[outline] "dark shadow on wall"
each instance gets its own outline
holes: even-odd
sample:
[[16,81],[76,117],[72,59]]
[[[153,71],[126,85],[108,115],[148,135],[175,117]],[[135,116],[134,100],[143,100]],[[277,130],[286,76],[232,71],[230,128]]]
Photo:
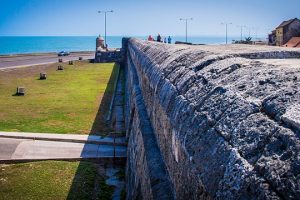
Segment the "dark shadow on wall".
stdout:
[[[124,166],[124,159],[116,160],[112,158],[94,159],[99,149],[99,145],[85,143],[83,149],[81,153],[81,157],[90,157],[91,159],[80,161],[72,182],[67,198],[71,200],[76,199],[110,199],[110,196],[114,189],[112,186],[106,185],[105,180],[106,179],[105,170],[108,166],[112,167],[119,166]],[[111,127],[111,122],[106,120],[109,112],[110,106],[112,99],[114,91],[115,83],[117,78],[118,71],[120,66],[117,64],[115,64],[108,82],[108,84],[104,93],[99,107],[92,126],[89,135],[99,135],[103,136],[110,135],[108,134],[114,130]],[[111,153],[111,148],[107,146],[107,150],[101,151],[104,155]],[[106,145],[102,145],[102,147]]]

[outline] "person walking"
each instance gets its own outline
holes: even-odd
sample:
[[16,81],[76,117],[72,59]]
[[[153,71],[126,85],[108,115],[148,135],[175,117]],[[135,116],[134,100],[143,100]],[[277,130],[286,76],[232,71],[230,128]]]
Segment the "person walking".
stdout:
[[161,37],[159,33],[157,37],[157,42],[161,42]]
[[171,44],[171,40],[172,40],[170,36],[168,36],[168,44]]

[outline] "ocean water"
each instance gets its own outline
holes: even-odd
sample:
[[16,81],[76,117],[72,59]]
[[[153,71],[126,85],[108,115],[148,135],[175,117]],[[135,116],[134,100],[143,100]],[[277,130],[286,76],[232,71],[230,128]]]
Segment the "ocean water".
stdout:
[[[49,52],[70,51],[95,51],[95,44],[96,36],[0,36],[0,55],[16,54],[27,53],[40,53]],[[201,37],[197,37],[193,36],[188,38],[188,42],[191,42],[197,44],[221,44],[225,43],[225,37],[207,37],[209,36]],[[120,48],[121,46],[122,36],[107,36],[107,42],[108,46],[112,48]],[[179,41],[185,41],[185,37],[177,36],[172,37],[172,42]],[[229,43],[234,39],[240,39],[237,37],[231,37],[227,39]],[[138,38],[147,39],[147,36],[136,36]]]

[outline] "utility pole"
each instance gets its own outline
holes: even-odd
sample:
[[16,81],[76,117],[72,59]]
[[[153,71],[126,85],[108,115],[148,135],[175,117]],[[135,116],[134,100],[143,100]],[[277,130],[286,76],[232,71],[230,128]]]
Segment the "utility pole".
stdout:
[[113,11],[114,10],[110,10],[108,11],[98,11],[98,13],[104,13],[105,19],[104,18],[105,24],[105,47],[107,47],[107,36],[106,25],[107,24],[106,20],[107,22],[106,18],[107,18],[106,14],[108,13],[112,13]]
[[238,25],[237,27],[241,29],[240,35],[241,39],[240,39],[242,42],[243,38],[243,28],[247,28],[246,27],[245,25]]
[[185,21],[186,28],[185,32],[186,30],[186,44],[187,42],[187,30],[188,26],[187,28],[188,20],[193,20],[193,18],[180,18],[180,21]]
[[220,24],[225,25],[226,29],[226,44],[228,44],[228,25],[231,25],[233,23],[224,22]]

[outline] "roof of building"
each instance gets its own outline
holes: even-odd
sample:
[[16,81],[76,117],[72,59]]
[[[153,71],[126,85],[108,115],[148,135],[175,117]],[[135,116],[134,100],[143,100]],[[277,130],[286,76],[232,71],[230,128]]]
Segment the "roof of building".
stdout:
[[296,20],[300,20],[297,18],[293,18],[295,19],[286,20],[288,21],[284,21],[275,29],[284,27],[290,24]]
[[276,34],[276,30],[272,30],[271,33],[270,33],[267,35],[272,36],[273,34],[274,38]]
[[288,47],[300,47],[300,37],[293,37],[283,46]]

